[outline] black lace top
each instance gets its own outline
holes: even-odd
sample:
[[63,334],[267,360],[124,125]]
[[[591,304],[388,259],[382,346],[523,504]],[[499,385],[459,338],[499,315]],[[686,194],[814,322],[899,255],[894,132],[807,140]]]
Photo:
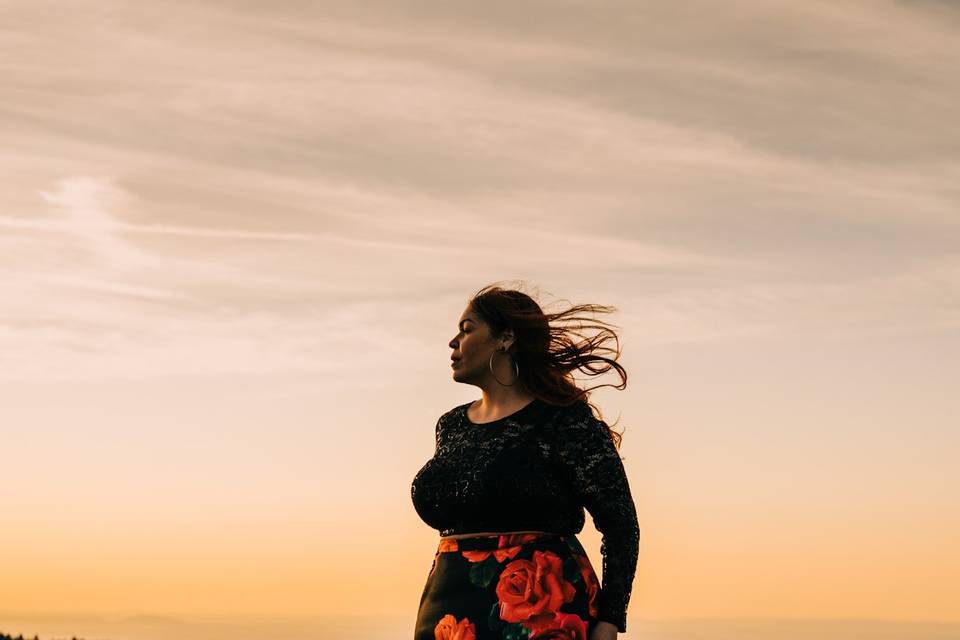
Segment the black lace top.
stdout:
[[590,514],[597,530],[602,534],[602,585],[598,600],[598,619],[615,624],[620,632],[626,632],[626,614],[639,553],[639,527],[635,507],[622,461],[602,422],[594,416],[590,406],[582,400],[568,407],[555,406],[536,399],[518,411],[490,423],[471,423],[466,413],[471,403],[462,404],[441,415],[436,424],[436,453],[414,476],[411,491],[414,507],[421,518],[443,536],[470,533],[531,530],[567,534],[580,533],[585,522],[584,506]]

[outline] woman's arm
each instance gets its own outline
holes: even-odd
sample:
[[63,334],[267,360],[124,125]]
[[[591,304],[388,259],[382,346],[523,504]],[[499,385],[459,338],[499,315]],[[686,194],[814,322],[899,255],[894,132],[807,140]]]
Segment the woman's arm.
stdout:
[[602,586],[598,599],[598,619],[615,625],[620,633],[626,632],[626,616],[639,554],[639,525],[635,507],[622,460],[602,421],[594,416],[589,405],[582,401],[569,408],[569,414],[560,419],[558,448],[559,456],[578,497],[591,516],[596,528],[602,535],[601,554],[603,562]]

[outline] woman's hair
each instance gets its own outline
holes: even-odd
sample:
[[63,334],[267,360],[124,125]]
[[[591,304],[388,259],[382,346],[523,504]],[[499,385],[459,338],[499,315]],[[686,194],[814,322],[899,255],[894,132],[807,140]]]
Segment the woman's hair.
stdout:
[[[537,302],[519,290],[487,285],[479,290],[468,302],[470,309],[489,325],[493,336],[498,338],[505,329],[512,329],[515,339],[508,351],[517,363],[521,383],[534,397],[553,405],[569,406],[583,399],[597,415],[619,450],[622,434],[613,431],[603,419],[599,409],[589,401],[590,391],[607,385],[621,390],[626,387],[627,377],[626,371],[616,360],[620,353],[619,337],[609,327],[613,326],[580,314],[587,312],[610,313],[615,307],[591,304],[571,305],[568,309],[554,313],[545,313]],[[622,379],[619,385],[608,383],[585,389],[578,387],[571,373],[578,369],[590,376],[600,375],[614,368]],[[595,336],[587,336],[580,332],[585,329],[601,329]],[[611,339],[616,343],[616,350],[603,345]]]

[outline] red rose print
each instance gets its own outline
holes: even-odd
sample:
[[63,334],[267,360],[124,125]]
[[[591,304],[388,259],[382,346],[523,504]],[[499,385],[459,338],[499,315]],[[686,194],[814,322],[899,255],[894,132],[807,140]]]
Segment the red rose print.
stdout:
[[439,552],[449,552],[458,550],[457,539],[441,538],[438,549]]
[[508,559],[513,558],[520,550],[520,546],[515,546],[493,550],[465,550],[461,552],[462,556],[471,562],[482,562],[492,555],[501,563]]
[[517,622],[526,621],[532,623],[541,618],[548,620],[553,618],[555,614],[564,603],[572,601],[576,594],[575,587],[563,577],[562,559],[552,551],[534,551],[532,560],[518,559],[511,562],[502,570],[495,592],[500,602],[500,618],[508,622]]
[[542,620],[536,626],[531,628],[530,640],[587,640],[588,623],[577,615],[557,612],[552,620]]
[[476,632],[474,624],[469,621],[466,617],[458,622],[452,614],[447,614],[438,622],[434,630],[435,640],[476,640]]
[[539,538],[540,534],[507,534],[499,536],[498,549],[494,550],[466,550],[461,552],[462,556],[471,562],[482,562],[492,555],[501,563],[508,559],[515,557],[520,552],[520,546],[525,543]]

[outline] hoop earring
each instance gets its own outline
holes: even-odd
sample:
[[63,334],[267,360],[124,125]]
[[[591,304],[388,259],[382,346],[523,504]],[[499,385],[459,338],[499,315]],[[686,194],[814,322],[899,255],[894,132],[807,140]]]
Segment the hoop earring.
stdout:
[[[493,369],[493,356],[498,352],[494,350],[491,354],[489,361],[489,366],[491,373],[496,381],[503,386],[513,386],[516,382],[519,377],[519,368],[518,364],[515,359],[511,358],[513,362],[516,373],[515,374],[515,378],[513,382],[509,384],[502,383],[496,377],[496,375]],[[504,349],[499,351],[507,355],[506,349]]]

